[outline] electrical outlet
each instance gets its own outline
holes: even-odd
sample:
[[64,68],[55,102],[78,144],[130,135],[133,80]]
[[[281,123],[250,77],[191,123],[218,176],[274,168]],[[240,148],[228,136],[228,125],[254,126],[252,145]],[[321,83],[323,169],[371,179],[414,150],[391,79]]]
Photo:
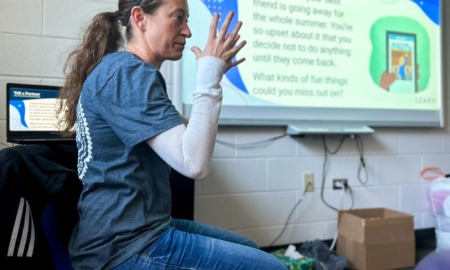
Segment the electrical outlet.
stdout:
[[304,173],[303,181],[304,185],[304,187],[303,187],[306,192],[313,192],[314,190],[314,174],[312,173]]
[[341,189],[347,186],[348,184],[348,180],[344,178],[341,178],[337,179],[333,179],[333,189]]

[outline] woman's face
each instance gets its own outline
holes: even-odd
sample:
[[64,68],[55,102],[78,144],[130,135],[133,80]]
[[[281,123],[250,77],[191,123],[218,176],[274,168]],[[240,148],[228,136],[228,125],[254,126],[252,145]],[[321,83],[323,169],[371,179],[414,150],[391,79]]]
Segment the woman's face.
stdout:
[[187,19],[189,15],[187,0],[164,0],[164,3],[151,15],[145,14],[147,30],[145,34],[145,37],[148,48],[154,59],[161,64],[166,60],[178,60],[182,57],[182,53],[185,47],[186,41],[187,38],[191,37],[191,32],[187,24]]

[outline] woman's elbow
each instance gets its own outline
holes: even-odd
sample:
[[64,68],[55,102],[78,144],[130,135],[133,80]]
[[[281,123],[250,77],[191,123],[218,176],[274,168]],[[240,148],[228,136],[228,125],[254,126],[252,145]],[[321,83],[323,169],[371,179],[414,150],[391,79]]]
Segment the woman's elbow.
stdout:
[[189,171],[190,176],[187,176],[193,179],[204,179],[208,175],[210,171],[209,166],[199,166],[197,167],[191,167]]
[[208,177],[209,172],[209,168],[207,167],[205,168],[201,168],[192,172],[192,179],[204,179],[207,175]]

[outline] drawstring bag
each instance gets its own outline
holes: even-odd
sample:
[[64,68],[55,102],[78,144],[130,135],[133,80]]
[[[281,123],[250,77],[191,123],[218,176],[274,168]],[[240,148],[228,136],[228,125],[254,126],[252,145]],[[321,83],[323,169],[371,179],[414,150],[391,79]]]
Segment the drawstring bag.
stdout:
[[426,167],[421,172],[421,177],[425,180],[430,181],[429,190],[429,197],[433,212],[436,219],[435,234],[436,232],[436,243],[437,251],[445,250],[450,251],[450,178],[445,175],[439,167]]

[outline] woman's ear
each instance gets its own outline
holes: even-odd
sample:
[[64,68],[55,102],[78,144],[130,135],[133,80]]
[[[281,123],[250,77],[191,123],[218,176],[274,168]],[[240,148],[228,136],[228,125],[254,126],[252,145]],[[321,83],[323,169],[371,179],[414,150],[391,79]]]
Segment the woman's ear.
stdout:
[[145,28],[145,17],[143,16],[143,12],[141,8],[137,6],[136,6],[132,8],[130,15],[130,20],[133,21],[135,26],[141,30],[144,30]]

